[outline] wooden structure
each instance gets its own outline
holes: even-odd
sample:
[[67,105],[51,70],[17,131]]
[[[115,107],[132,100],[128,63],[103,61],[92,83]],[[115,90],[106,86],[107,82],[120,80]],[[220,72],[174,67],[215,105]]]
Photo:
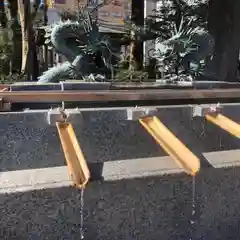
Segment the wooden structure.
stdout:
[[[240,88],[224,89],[214,88],[216,89],[174,89],[149,89],[119,90],[111,90],[109,85],[109,90],[85,90],[53,91],[9,91],[9,86],[5,85],[1,85],[0,97],[1,101],[1,111],[9,112],[14,104],[21,103],[31,104],[32,103],[59,103],[60,108],[56,108],[55,112],[49,111],[48,114],[50,117],[49,124],[55,123],[57,128],[68,168],[69,173],[74,186],[78,188],[84,188],[90,179],[90,172],[79,144],[74,131],[71,120],[71,114],[81,116],[81,109],[73,111],[70,109],[65,109],[65,102],[77,103],[80,107],[83,102],[93,103],[91,102],[105,103],[107,107],[112,101],[118,104],[122,102],[128,102],[131,104],[127,108],[131,113],[131,117],[127,116],[127,120],[137,120],[143,127],[156,141],[169,156],[188,174],[195,176],[200,169],[200,160],[188,149],[184,143],[173,134],[157,116],[157,109],[166,108],[166,100],[169,100],[167,105],[173,105],[176,99],[179,105],[182,100],[192,104],[193,110],[193,117],[203,117],[208,121],[224,130],[230,134],[238,138],[240,137],[240,128],[239,124],[224,116],[221,112],[220,105],[224,108],[225,102],[233,102],[236,104],[240,104]],[[209,101],[216,104],[221,102],[222,104],[214,105],[201,105]],[[135,107],[140,101],[143,101],[143,107]],[[108,107],[110,112],[112,107]],[[97,109],[93,107],[93,112]]]

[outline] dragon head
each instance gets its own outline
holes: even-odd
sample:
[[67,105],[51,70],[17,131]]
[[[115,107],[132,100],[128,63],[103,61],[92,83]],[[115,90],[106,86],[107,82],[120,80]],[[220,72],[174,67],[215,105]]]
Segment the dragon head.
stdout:
[[85,9],[85,10],[81,12],[81,16],[78,21],[82,23],[84,27],[84,29],[87,29],[86,33],[85,31],[86,40],[85,44],[79,46],[82,52],[88,55],[96,56],[100,57],[104,65],[107,69],[112,69],[113,65],[112,66],[112,61],[113,57],[119,57],[119,54],[114,50],[110,40],[107,36],[103,34],[99,31],[99,27],[97,21],[93,20],[92,13]]

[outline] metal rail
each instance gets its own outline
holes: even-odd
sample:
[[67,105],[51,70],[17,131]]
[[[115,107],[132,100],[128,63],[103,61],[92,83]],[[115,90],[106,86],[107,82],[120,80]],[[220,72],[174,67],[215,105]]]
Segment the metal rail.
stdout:
[[93,101],[98,102],[104,102],[127,101],[147,101],[180,100],[189,100],[212,99],[218,101],[222,100],[233,99],[240,99],[240,89],[221,89],[199,90],[189,89],[191,90],[151,90],[105,90],[71,91],[34,91],[4,92],[0,92],[0,98],[4,99],[4,102],[13,103],[35,103],[58,102],[62,101],[69,102],[89,102]]

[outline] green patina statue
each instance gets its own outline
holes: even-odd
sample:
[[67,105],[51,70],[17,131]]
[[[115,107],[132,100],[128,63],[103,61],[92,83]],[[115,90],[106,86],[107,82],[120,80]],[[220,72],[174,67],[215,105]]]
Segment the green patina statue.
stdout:
[[51,26],[45,27],[46,34],[45,35],[47,44],[54,48],[56,52],[63,55],[66,59],[66,61],[58,65],[51,68],[42,74],[38,79],[38,83],[57,82],[66,79],[82,79],[86,81],[104,81],[107,74],[111,74],[113,70],[112,59],[117,55],[113,50],[109,40],[106,36],[100,33],[96,21],[93,20],[91,12],[86,8],[82,8],[79,13],[77,21],[73,21],[69,20],[65,21],[61,21]]
[[[70,20],[62,21],[51,26],[45,27],[46,35],[46,43],[55,49],[56,52],[63,55],[66,59],[66,61],[58,65],[51,68],[42,74],[38,79],[38,83],[56,82],[67,79],[82,79],[86,81],[107,81],[107,79],[114,79],[114,73],[119,70],[113,63],[119,56],[119,52],[113,50],[113,46],[108,37],[100,32],[97,20],[93,20],[92,13],[95,10],[90,10],[86,7],[81,9],[76,21]],[[137,27],[130,23],[124,25],[127,33],[134,31],[135,36],[134,41],[138,40],[143,41],[160,38],[160,40],[156,45],[157,53],[154,57],[164,66],[164,73],[162,77],[166,78],[168,74],[172,75],[173,71],[177,77],[179,74],[190,75],[194,77],[205,71],[206,66],[213,53],[214,45],[214,41],[211,35],[204,29],[200,27],[191,28],[191,22],[184,27],[181,23],[179,28],[174,32],[170,38],[166,39],[161,38],[162,33],[147,27]],[[123,71],[125,77],[133,73],[128,70],[127,74]],[[147,74],[140,70],[140,75]]]

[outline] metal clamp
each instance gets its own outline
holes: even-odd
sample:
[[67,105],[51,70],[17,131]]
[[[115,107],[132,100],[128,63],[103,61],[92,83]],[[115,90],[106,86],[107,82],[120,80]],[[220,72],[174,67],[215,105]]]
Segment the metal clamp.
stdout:
[[155,108],[138,107],[137,107],[135,108],[131,108],[127,109],[127,120],[138,120],[143,118],[156,116],[157,112],[157,109]]
[[65,110],[61,108],[58,108],[54,109],[50,109],[47,114],[47,121],[49,125],[55,125],[57,121],[58,122],[69,122],[73,124],[76,123],[81,123],[82,119],[82,114],[80,110],[78,108],[74,109],[65,109]]
[[2,98],[0,98],[0,112],[6,111],[10,111],[11,109],[11,103],[4,102],[4,99]]
[[195,117],[205,117],[207,115],[215,115],[221,113],[222,113],[223,109],[223,107],[219,104],[208,104],[204,105],[197,105],[193,106],[192,112],[192,116]]

